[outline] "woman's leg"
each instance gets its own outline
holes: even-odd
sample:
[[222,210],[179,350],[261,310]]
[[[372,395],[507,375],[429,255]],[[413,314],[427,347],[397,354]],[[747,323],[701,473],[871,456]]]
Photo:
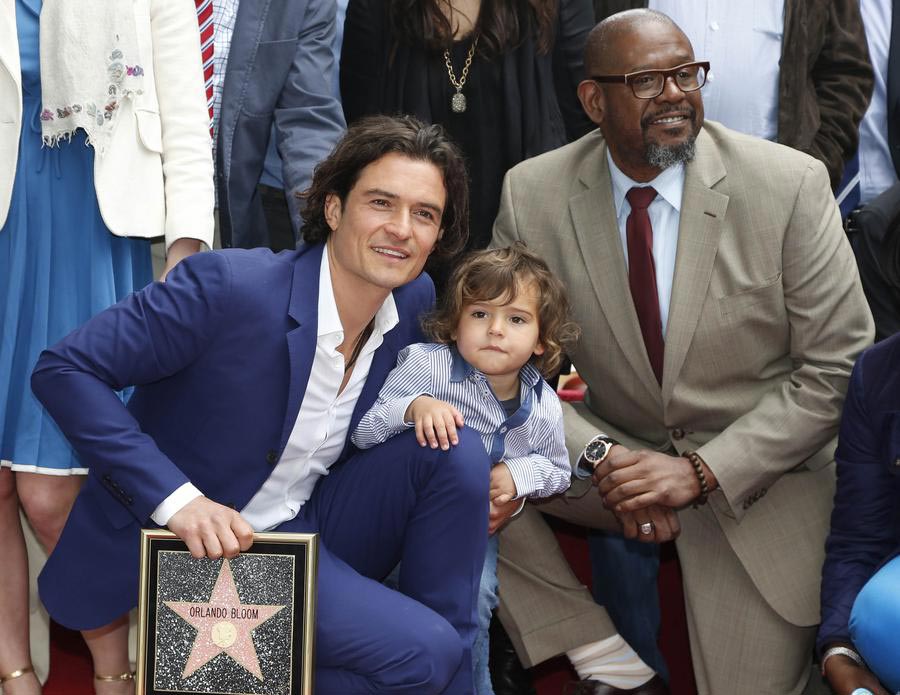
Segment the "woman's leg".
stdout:
[[19,499],[38,539],[49,554],[54,548],[85,478],[81,475],[64,475],[60,476],[18,472],[16,476],[16,485]]
[[126,614],[107,626],[93,630],[81,631],[92,656],[95,676],[104,677],[112,680],[99,680],[95,678],[94,687],[97,695],[130,695],[135,692],[133,679],[122,680],[118,677],[132,672],[128,656],[128,615]]
[[[28,565],[24,539],[20,521],[18,496],[16,490],[16,475],[9,467],[0,467],[0,555],[3,559],[4,588],[0,595],[0,678],[30,667],[28,597]],[[29,672],[2,684],[3,695],[31,695],[41,693],[41,687],[33,672]]]
[[[38,538],[49,554],[55,547],[78,493],[84,481],[84,476],[59,476],[25,473],[16,473],[18,496]],[[126,615],[108,626],[82,633],[92,655],[95,674],[102,676],[118,676],[132,672],[128,656],[128,621]],[[97,694],[126,695],[134,692],[134,681],[95,681],[94,686]]]

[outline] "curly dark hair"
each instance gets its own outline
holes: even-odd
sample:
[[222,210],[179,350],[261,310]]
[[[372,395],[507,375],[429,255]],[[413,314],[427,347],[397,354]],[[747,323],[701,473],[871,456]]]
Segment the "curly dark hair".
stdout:
[[544,348],[543,355],[532,355],[531,362],[547,378],[552,377],[559,368],[566,350],[572,346],[580,334],[579,328],[570,318],[569,303],[566,290],[561,281],[552,274],[546,263],[522,242],[517,242],[509,247],[472,252],[463,258],[451,276],[446,293],[441,298],[438,309],[423,319],[423,329],[436,342],[451,345],[465,304],[482,301],[512,302],[522,284],[534,283],[539,292],[539,338]]
[[301,214],[303,223],[302,234],[305,243],[324,243],[332,232],[325,218],[325,201],[330,194],[336,194],[343,204],[365,167],[390,153],[397,153],[412,159],[431,163],[441,171],[446,194],[446,198],[441,223],[441,235],[435,246],[434,255],[444,257],[453,255],[463,248],[468,236],[469,203],[467,174],[462,154],[440,125],[427,125],[412,116],[391,116],[377,115],[360,119],[351,126],[326,159],[316,166],[310,188],[299,195],[304,204]]

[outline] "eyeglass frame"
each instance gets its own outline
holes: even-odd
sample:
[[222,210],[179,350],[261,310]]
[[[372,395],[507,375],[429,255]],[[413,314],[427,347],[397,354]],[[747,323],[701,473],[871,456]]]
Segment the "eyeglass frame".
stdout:
[[[678,89],[685,93],[689,93],[700,90],[707,83],[710,66],[709,61],[691,61],[669,69],[648,69],[620,75],[592,75],[589,79],[598,83],[611,83],[624,84],[630,87],[633,95],[639,99],[655,99],[665,91],[667,80],[672,77]],[[662,74],[663,78],[660,91],[652,96],[640,96],[635,93],[633,84],[631,80],[638,76],[648,73],[657,73]],[[704,81],[697,88],[685,90],[679,85],[675,76],[678,71],[689,66],[696,66],[704,70]]]

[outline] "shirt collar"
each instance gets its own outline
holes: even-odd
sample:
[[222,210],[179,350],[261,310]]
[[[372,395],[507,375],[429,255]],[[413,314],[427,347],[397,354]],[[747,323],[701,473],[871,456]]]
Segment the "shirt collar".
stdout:
[[684,186],[684,174],[685,168],[683,162],[665,169],[652,181],[645,183],[639,183],[634,181],[620,170],[613,160],[607,146],[606,155],[612,182],[612,187],[616,216],[620,217],[627,192],[633,187],[638,187],[651,185],[656,189],[658,196],[664,200],[680,214],[681,203]]
[[[319,282],[317,337],[332,335],[338,338],[337,345],[343,340],[343,329],[338,312],[334,296],[327,247],[323,251],[320,267]],[[396,326],[400,322],[393,294],[391,292],[386,298],[375,315],[375,321],[373,329],[373,335],[384,335]]]
[[[468,363],[460,353],[455,345],[450,345],[451,363],[450,382],[461,382],[473,375],[486,380],[485,375]],[[520,369],[519,377],[521,382],[529,389],[533,389],[540,400],[543,380],[538,370],[529,362]]]

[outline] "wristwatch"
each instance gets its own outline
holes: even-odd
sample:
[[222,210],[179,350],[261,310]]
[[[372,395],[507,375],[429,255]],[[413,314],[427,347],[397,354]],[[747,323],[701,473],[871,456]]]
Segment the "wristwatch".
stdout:
[[598,434],[588,442],[583,451],[577,465],[580,471],[590,476],[596,467],[605,460],[613,446],[620,444],[616,440],[604,434]]

